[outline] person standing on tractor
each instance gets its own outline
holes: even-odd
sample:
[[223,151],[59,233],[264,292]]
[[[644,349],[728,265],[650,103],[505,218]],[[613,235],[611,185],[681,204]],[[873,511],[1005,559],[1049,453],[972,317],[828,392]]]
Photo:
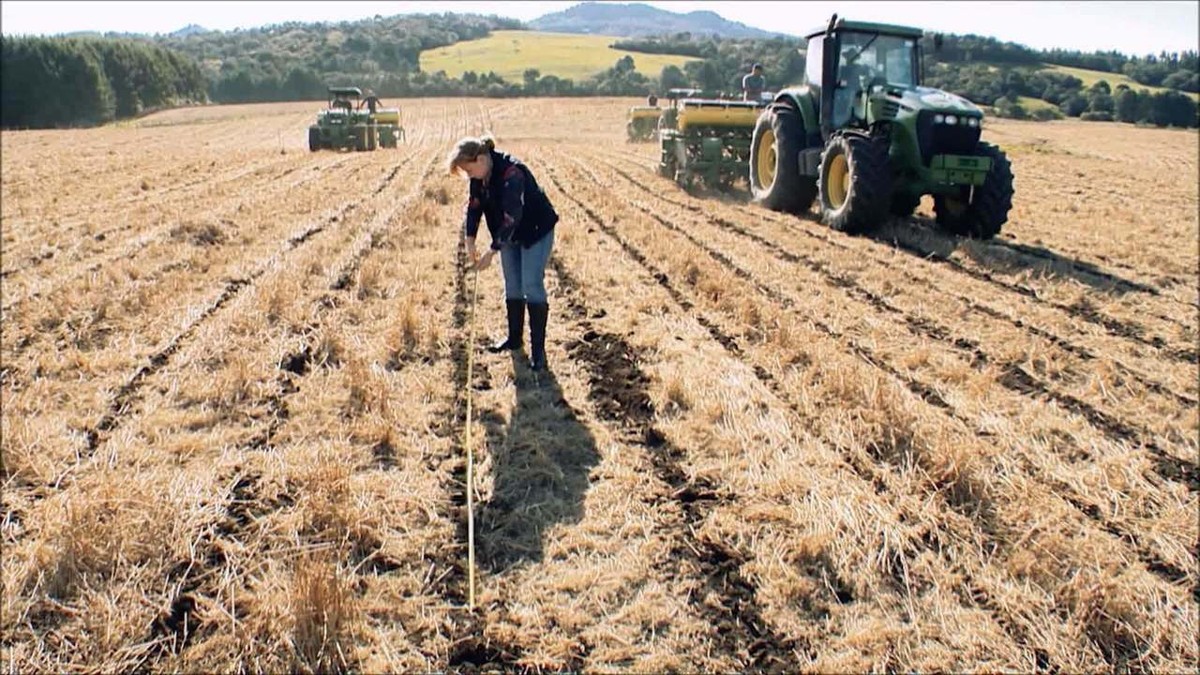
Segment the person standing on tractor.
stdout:
[[372,90],[368,90],[367,95],[364,100],[368,108],[370,114],[375,115],[380,104],[380,99],[376,96]]
[[[460,140],[448,156],[448,170],[451,175],[462,172],[469,180],[464,227],[466,247],[476,271],[486,268],[496,253],[500,253],[505,289],[508,331],[507,337],[490,348],[493,354],[522,347],[524,316],[528,311],[530,328],[530,368],[539,370],[545,367],[545,334],[548,316],[548,299],[544,283],[545,269],[553,247],[554,227],[559,218],[547,197],[526,165],[508,154],[496,151],[493,137],[486,135],[480,138],[467,137]],[[481,216],[485,219],[492,240],[489,250],[480,257],[476,247],[476,237]]]
[[743,100],[759,102],[761,98],[762,93],[765,89],[765,78],[763,75],[763,68],[761,64],[755,63],[752,67],[750,72],[745,75],[742,79],[742,86]]

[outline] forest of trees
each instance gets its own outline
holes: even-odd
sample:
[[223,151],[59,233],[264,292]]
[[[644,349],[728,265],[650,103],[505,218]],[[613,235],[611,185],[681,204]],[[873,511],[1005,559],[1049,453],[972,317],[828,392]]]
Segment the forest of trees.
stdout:
[[205,102],[207,82],[195,60],[170,49],[145,42],[127,39],[81,38],[2,37],[0,42],[0,125],[4,128],[39,128],[101,124],[115,119],[131,117],[159,108]]
[[[122,35],[3,39],[3,127],[45,127],[97,124],[163,106],[197,102],[232,103],[322,99],[329,84],[351,84],[373,89],[383,98],[434,96],[641,96],[679,86],[739,92],[741,78],[752,62],[763,63],[770,90],[800,82],[805,66],[801,38],[737,39],[682,33],[617,41],[611,46],[633,52],[679,54],[702,59],[649,75],[636,71],[636,56],[619,58],[608,70],[578,81],[526,69],[520,82],[506,81],[492,72],[467,72],[458,78],[420,71],[421,51],[487,36],[491,31],[523,29],[521,22],[492,16],[448,13],[383,17],[340,23],[288,23],[246,30],[220,31],[191,30],[157,37]],[[1114,52],[1035,51],[1024,46],[973,35],[946,35],[936,51],[931,37],[923,39],[927,84],[959,94],[1001,116],[1053,119],[1061,116],[1193,127],[1200,125],[1195,98],[1179,92],[1197,91],[1197,52],[1130,57]],[[1158,93],[1100,82],[1086,89],[1078,78],[1044,69],[1046,63],[1121,74],[1145,86],[1166,88]],[[1026,110],[1022,98],[1049,102]]]

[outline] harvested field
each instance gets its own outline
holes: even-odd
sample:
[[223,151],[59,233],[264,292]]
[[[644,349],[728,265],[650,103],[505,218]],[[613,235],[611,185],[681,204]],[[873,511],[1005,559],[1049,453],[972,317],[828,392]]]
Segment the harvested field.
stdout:
[[[986,243],[947,237],[934,230],[930,202],[871,236],[853,237],[748,204],[744,193],[691,195],[656,174],[657,146],[624,142],[627,99],[401,101],[408,140],[395,150],[308,153],[304,134],[318,103],[180,109],[97,130],[3,132],[0,220],[0,394],[2,398],[0,658],[13,671],[607,671],[1194,671],[1199,663],[1200,317],[1197,134],[1106,123],[988,121],[983,137],[1008,151],[1017,181],[1013,211],[1001,237]],[[482,351],[504,322],[499,264],[479,275],[475,339],[469,344],[473,281],[458,245],[465,185],[442,165],[455,139],[487,129],[531,167],[562,217],[550,266],[549,373],[534,375],[519,360]],[[479,607],[467,611],[465,398],[473,392]],[[473,379],[467,382],[467,350],[476,349]]]

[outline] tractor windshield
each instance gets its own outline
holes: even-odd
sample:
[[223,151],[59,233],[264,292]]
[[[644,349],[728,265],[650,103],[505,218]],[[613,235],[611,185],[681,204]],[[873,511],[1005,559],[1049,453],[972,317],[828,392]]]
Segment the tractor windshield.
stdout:
[[864,76],[868,82],[879,78],[892,85],[911,86],[916,85],[916,43],[914,38],[893,36],[877,33],[844,32],[841,36],[841,54],[838,79],[857,84],[859,78]]

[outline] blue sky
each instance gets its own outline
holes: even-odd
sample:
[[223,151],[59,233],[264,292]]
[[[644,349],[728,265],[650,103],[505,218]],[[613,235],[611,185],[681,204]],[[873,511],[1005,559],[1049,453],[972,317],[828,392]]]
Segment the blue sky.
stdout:
[[[1085,51],[1116,50],[1129,55],[1200,49],[1200,1],[1135,2],[978,1],[930,2],[888,1],[740,1],[732,2],[716,1],[653,1],[645,3],[676,12],[708,10],[750,26],[796,34],[825,21],[832,12],[851,18],[903,24],[950,33],[983,35],[1036,48],[1060,47]],[[548,13],[568,8],[579,2],[537,1],[480,2],[472,1],[367,2],[363,1],[213,1],[163,0],[149,2],[26,0],[5,0],[0,3],[0,31],[7,35],[26,34],[48,35],[84,30],[150,33],[168,33],[193,22],[211,29],[248,28],[289,21],[337,21],[407,13],[468,12],[506,16],[528,21]]]

